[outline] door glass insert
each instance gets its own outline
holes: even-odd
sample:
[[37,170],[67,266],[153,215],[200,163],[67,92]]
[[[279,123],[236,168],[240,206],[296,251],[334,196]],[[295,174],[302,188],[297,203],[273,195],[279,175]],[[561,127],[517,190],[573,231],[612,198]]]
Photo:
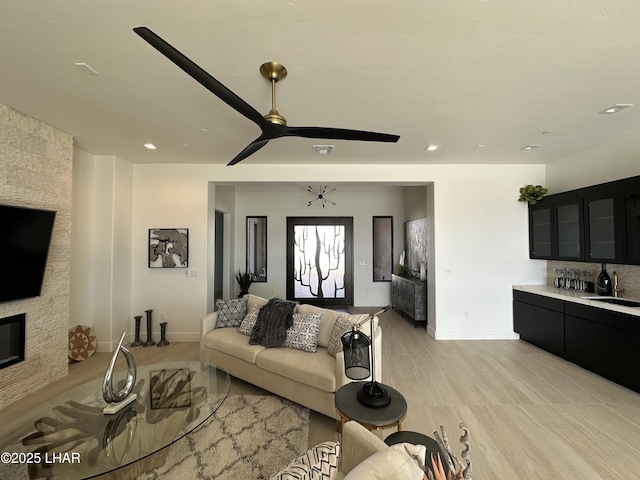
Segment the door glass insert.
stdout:
[[288,219],[288,230],[288,298],[302,302],[329,305],[344,305],[351,304],[353,295],[352,290],[351,219],[325,217],[319,218],[307,217],[303,219]]

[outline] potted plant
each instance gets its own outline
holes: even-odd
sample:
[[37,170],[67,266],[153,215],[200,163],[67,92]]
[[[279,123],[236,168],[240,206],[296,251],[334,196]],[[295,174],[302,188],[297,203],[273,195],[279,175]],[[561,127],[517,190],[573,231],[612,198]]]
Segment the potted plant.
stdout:
[[239,270],[235,277],[240,287],[240,293],[238,296],[239,299],[249,292],[250,285],[253,283],[253,279],[250,273],[246,272],[243,273]]
[[400,264],[396,266],[395,271],[395,275],[402,277],[407,277],[412,276],[412,273],[408,266],[401,264]]
[[543,187],[539,185],[526,185],[519,189],[520,196],[518,201],[526,201],[530,203],[528,204],[534,205],[540,200],[541,200],[548,191],[548,189]]

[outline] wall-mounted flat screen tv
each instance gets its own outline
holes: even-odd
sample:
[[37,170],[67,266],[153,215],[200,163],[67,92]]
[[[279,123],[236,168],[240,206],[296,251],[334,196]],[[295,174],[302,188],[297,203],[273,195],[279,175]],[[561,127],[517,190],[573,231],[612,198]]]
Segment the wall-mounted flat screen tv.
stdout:
[[51,211],[12,206],[0,205],[0,302],[4,302],[40,296],[56,212]]

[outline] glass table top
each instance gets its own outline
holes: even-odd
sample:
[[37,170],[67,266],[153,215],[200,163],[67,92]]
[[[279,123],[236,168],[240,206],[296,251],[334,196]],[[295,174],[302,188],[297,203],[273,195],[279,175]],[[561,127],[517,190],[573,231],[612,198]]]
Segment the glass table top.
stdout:
[[[137,399],[113,415],[102,414],[106,403],[102,397],[102,378],[83,384],[53,398],[43,398],[42,404],[28,414],[1,428],[0,445],[0,478],[23,479],[49,478],[84,479],[104,474],[132,464],[170,445],[205,422],[223,402],[229,392],[230,378],[226,372],[199,362],[177,361],[137,367],[137,383],[134,389]],[[125,371],[115,373],[114,381],[124,381]]]

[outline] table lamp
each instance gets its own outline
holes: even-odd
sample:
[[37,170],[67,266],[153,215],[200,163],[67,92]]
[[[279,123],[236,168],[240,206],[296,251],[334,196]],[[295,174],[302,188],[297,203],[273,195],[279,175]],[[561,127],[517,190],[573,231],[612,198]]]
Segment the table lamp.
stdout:
[[[370,314],[354,324],[352,330],[341,337],[341,342],[343,346],[345,369],[345,375],[352,380],[363,380],[371,376],[371,381],[364,383],[362,387],[357,393],[357,399],[366,406],[373,408],[380,408],[389,405],[391,401],[390,395],[375,379],[375,349],[372,344],[373,340],[373,318],[389,310],[392,306],[388,305],[374,314]],[[361,330],[362,325],[368,321],[370,325],[370,338],[365,335]],[[371,358],[368,352],[371,346]]]

